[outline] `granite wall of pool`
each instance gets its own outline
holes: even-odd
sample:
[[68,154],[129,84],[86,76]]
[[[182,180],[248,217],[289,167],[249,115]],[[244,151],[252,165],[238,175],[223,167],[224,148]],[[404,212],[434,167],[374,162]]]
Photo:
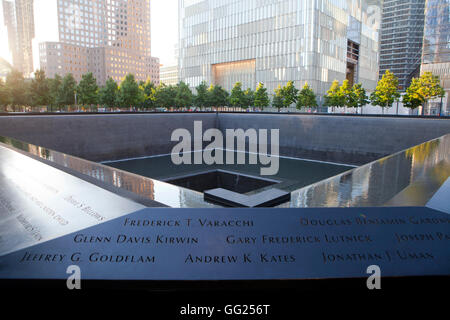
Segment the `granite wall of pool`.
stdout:
[[450,119],[347,116],[251,113],[247,114],[219,113],[167,113],[157,114],[139,114],[48,115],[0,116],[0,135],[10,137],[93,161],[116,160],[170,153],[176,143],[169,140],[174,129],[186,127],[192,134],[194,121],[202,121],[203,129],[217,128],[224,132],[229,128],[280,129],[280,155],[286,156],[358,165],[366,163],[444,135],[450,132]]

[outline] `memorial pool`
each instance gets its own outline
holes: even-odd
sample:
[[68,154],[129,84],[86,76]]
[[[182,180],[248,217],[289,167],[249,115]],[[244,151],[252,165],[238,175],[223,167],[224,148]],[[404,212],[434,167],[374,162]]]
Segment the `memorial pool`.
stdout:
[[[279,169],[277,175],[261,175],[260,170],[264,166],[260,164],[249,164],[249,153],[245,154],[245,164],[236,164],[238,154],[234,152],[235,164],[215,164],[211,165],[201,164],[186,164],[176,165],[172,162],[171,155],[165,155],[109,162],[102,162],[106,165],[143,176],[163,181],[200,192],[222,185],[224,189],[241,193],[250,193],[273,187],[290,192],[352,169],[354,166],[321,161],[316,161],[285,157],[279,157]],[[213,185],[218,180],[217,185]]]

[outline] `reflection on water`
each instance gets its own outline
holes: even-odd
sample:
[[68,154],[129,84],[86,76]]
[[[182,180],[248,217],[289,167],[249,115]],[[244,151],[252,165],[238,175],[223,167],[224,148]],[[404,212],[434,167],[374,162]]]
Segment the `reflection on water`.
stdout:
[[100,181],[137,194],[143,197],[158,202],[154,205],[162,204],[166,206],[177,207],[213,207],[215,206],[203,201],[203,194],[174,186],[166,183],[141,176],[72,156],[48,149],[19,141],[9,138],[0,136],[0,142],[26,152],[36,157],[47,160],[52,163],[75,171],[96,179]]
[[[346,171],[351,170],[354,166],[338,165],[329,163],[314,161],[308,161],[291,158],[279,158],[279,170],[276,175],[264,176],[260,174],[261,164],[250,164],[249,157],[249,153],[245,153],[245,164],[217,164],[211,165],[202,164],[174,165],[170,155],[144,158],[121,161],[108,162],[107,165],[126,171],[159,180],[183,176],[191,176],[213,170],[224,170],[229,172],[280,181],[280,183],[273,186],[279,189],[290,192],[319,181]],[[238,152],[234,152],[233,155],[236,163]]]
[[435,140],[433,140],[411,148],[407,150],[406,150],[405,154],[406,156],[411,158],[415,161],[422,164],[425,163],[430,156],[438,147],[440,143],[439,139]]
[[[423,205],[434,193],[450,175],[450,134],[384,158],[366,165],[299,189],[292,192],[291,201],[279,207],[353,207],[393,205]],[[43,159],[94,178],[98,180],[135,193],[159,203],[173,207],[214,207],[214,205],[204,202],[202,193],[196,192],[118,169],[89,161],[37,146],[21,142],[10,138],[0,137],[0,142],[31,154],[35,157]]]
[[421,193],[424,197],[412,193],[408,196],[403,197],[401,201],[395,201],[394,205],[424,205],[450,175],[450,135],[433,140],[368,164],[337,176],[293,192],[290,203],[282,207],[349,207],[382,206],[386,204],[404,190],[421,181]]

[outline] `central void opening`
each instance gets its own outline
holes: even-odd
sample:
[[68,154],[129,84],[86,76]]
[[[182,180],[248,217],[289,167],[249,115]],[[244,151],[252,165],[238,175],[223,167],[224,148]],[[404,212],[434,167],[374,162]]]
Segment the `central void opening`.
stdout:
[[[186,164],[176,165],[172,162],[171,155],[165,155],[109,162],[103,164],[119,169],[193,190],[201,192],[212,189],[221,188],[243,194],[252,194],[272,188],[276,188],[284,191],[290,192],[336,175],[354,168],[354,166],[293,158],[279,157],[279,170],[277,174],[271,176],[261,175],[261,168],[267,166],[260,164],[249,164],[249,153],[245,154],[245,164],[236,164],[238,152],[234,152],[235,164],[217,164],[211,165],[201,164]],[[196,152],[191,152],[192,163]]]
[[253,176],[221,170],[213,170],[204,172],[166,179],[164,181],[178,186],[201,192],[213,189],[220,188],[239,193],[247,193],[253,191],[279,183],[280,181]]

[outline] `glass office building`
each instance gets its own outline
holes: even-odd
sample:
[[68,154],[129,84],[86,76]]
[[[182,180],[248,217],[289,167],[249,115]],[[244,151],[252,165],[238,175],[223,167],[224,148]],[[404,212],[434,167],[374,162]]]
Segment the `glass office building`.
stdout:
[[450,110],[450,101],[449,97],[450,93],[450,0],[427,0],[425,8],[425,22],[421,73],[428,71],[440,77],[442,85],[446,92],[445,98],[440,101],[435,101],[431,103],[431,113],[436,113],[440,111],[447,114]]
[[263,82],[271,93],[279,85],[283,85],[291,79],[299,89],[306,81],[320,95],[324,94],[334,79],[341,81],[347,78],[352,82],[361,82],[369,91],[375,88],[378,79],[379,57],[379,31],[381,19],[381,0],[247,0],[243,1],[229,0],[179,0],[179,57],[180,79],[195,87],[202,81],[219,84],[230,90],[236,81],[241,81],[244,87],[254,88],[258,82]]
[[380,50],[380,79],[387,69],[392,72],[398,77],[399,81],[400,90],[404,91],[410,84],[411,79],[420,69],[421,60],[424,23],[424,14],[425,0],[385,0],[383,4]]
[[13,67],[17,70],[23,73],[25,77],[29,77],[34,72],[32,42],[35,36],[34,13],[34,0],[16,0],[12,1],[2,0],[3,7],[4,23],[7,28],[9,49],[10,49],[12,56]]

